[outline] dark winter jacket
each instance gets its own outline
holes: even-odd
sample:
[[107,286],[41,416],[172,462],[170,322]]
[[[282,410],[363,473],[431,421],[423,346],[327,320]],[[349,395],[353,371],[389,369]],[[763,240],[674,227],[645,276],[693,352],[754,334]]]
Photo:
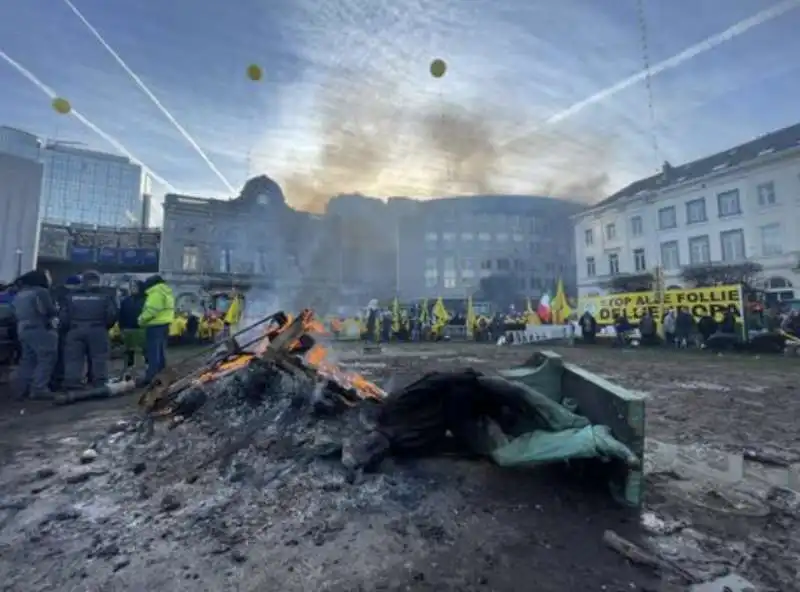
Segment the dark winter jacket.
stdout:
[[122,330],[135,329],[139,328],[138,318],[142,311],[145,300],[145,294],[134,294],[123,299],[120,306],[119,317],[119,328]]

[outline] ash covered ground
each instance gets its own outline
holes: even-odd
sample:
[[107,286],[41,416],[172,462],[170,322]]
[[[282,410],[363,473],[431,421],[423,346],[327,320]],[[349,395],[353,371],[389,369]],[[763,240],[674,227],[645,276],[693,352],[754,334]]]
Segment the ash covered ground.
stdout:
[[[379,471],[350,483],[335,452],[360,412],[320,422],[291,408],[287,398],[233,413],[235,388],[223,389],[196,417],[171,430],[160,424],[151,436],[133,430],[134,398],[109,400],[62,408],[5,404],[0,424],[0,586],[5,590],[444,590],[475,591],[659,590],[682,579],[673,572],[636,565],[602,544],[603,532],[609,529],[656,552],[699,580],[709,580],[731,571],[770,590],[797,591],[800,550],[800,503],[791,490],[800,488],[797,421],[800,416],[796,362],[777,358],[720,357],[699,353],[557,348],[568,359],[633,389],[648,391],[648,494],[644,516],[619,508],[598,488],[551,470],[506,472],[483,461],[453,457],[385,461]],[[434,343],[423,347],[388,347],[380,356],[341,351],[342,363],[377,381],[400,387],[428,371],[471,366],[480,370],[509,367],[528,359],[532,349]],[[97,458],[80,457],[93,444]]]

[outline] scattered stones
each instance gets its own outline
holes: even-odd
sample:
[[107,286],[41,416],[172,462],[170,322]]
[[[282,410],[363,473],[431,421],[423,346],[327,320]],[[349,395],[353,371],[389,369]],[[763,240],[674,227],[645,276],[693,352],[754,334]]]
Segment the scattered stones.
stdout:
[[92,467],[93,468],[88,468],[71,471],[64,476],[64,481],[69,484],[80,484],[89,481],[91,478],[104,475],[108,473],[107,469]]
[[48,479],[56,475],[56,471],[50,467],[42,467],[37,470],[35,474],[35,480],[43,480]]
[[98,452],[92,448],[88,448],[81,454],[79,459],[81,464],[89,464],[95,461],[98,457]]
[[163,496],[160,505],[160,510],[165,513],[169,513],[173,512],[177,510],[181,507],[181,502],[177,495],[173,493],[168,493]]

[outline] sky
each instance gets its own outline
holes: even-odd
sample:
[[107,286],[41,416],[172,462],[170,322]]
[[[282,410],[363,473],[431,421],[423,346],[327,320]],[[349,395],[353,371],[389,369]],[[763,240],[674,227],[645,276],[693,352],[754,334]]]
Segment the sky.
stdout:
[[[211,197],[234,196],[249,176],[265,173],[279,182],[292,206],[319,212],[336,193],[427,198],[453,194],[518,193],[565,197],[591,203],[634,180],[654,173],[665,159],[677,165],[798,122],[800,74],[800,0],[541,0],[242,0],[200,3],[188,0],[3,0],[0,10],[0,123],[56,139],[83,142],[90,148],[125,154],[141,163],[153,177],[156,202],[168,191]],[[51,107],[51,96],[67,98],[74,111],[60,116]],[[439,57],[449,66],[443,78],[432,78],[428,65]],[[264,70],[260,82],[245,76],[250,63]]]

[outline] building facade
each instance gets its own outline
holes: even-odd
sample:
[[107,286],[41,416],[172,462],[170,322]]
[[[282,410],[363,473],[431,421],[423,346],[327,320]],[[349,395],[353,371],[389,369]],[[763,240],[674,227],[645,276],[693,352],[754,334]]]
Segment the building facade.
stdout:
[[482,279],[503,277],[518,294],[536,298],[546,291],[552,293],[559,278],[563,279],[568,293],[573,293],[576,279],[574,247],[571,217],[584,206],[565,200],[531,196],[467,196],[437,199],[423,202],[399,203],[393,207],[404,209],[398,213],[397,243],[399,247],[398,272],[399,291],[404,298],[464,298],[479,291]]
[[48,142],[42,151],[44,174],[41,202],[43,220],[57,224],[70,224],[75,223],[117,227],[130,226],[141,226],[143,180],[141,167],[124,157],[78,148],[67,143]]
[[763,266],[762,285],[768,291],[781,292],[788,298],[800,278],[797,267],[800,250],[800,124],[764,136],[721,153],[676,167],[666,163],[660,174],[636,182],[575,217],[574,244],[577,255],[579,295],[603,294],[608,290],[609,280],[615,275],[652,273],[661,265],[667,286],[680,286],[684,267],[714,264],[735,264],[750,260]]
[[0,282],[10,282],[20,274],[35,269],[38,248],[39,212],[39,196],[41,192],[43,167],[37,160],[0,152]]
[[159,266],[158,258],[161,236],[160,230],[151,230],[128,227],[118,228],[89,225],[56,225],[43,222],[40,227],[37,267],[49,270],[55,281],[62,281],[67,277],[88,269],[93,269],[118,278],[123,276],[142,277],[157,273]]
[[43,168],[40,162],[40,142],[36,136],[14,128],[0,127],[0,281],[11,281],[21,273],[34,269],[37,257],[39,220],[40,216],[39,199],[42,184]]
[[299,293],[310,301],[300,304],[308,307],[334,284],[340,272],[338,251],[323,217],[295,211],[287,205],[280,187],[265,175],[248,181],[239,196],[230,200],[222,200],[170,194],[165,197],[163,235],[161,245],[160,272],[181,293],[189,295],[209,290],[235,287],[251,293],[253,299],[268,297],[282,303],[281,306],[296,305]]

